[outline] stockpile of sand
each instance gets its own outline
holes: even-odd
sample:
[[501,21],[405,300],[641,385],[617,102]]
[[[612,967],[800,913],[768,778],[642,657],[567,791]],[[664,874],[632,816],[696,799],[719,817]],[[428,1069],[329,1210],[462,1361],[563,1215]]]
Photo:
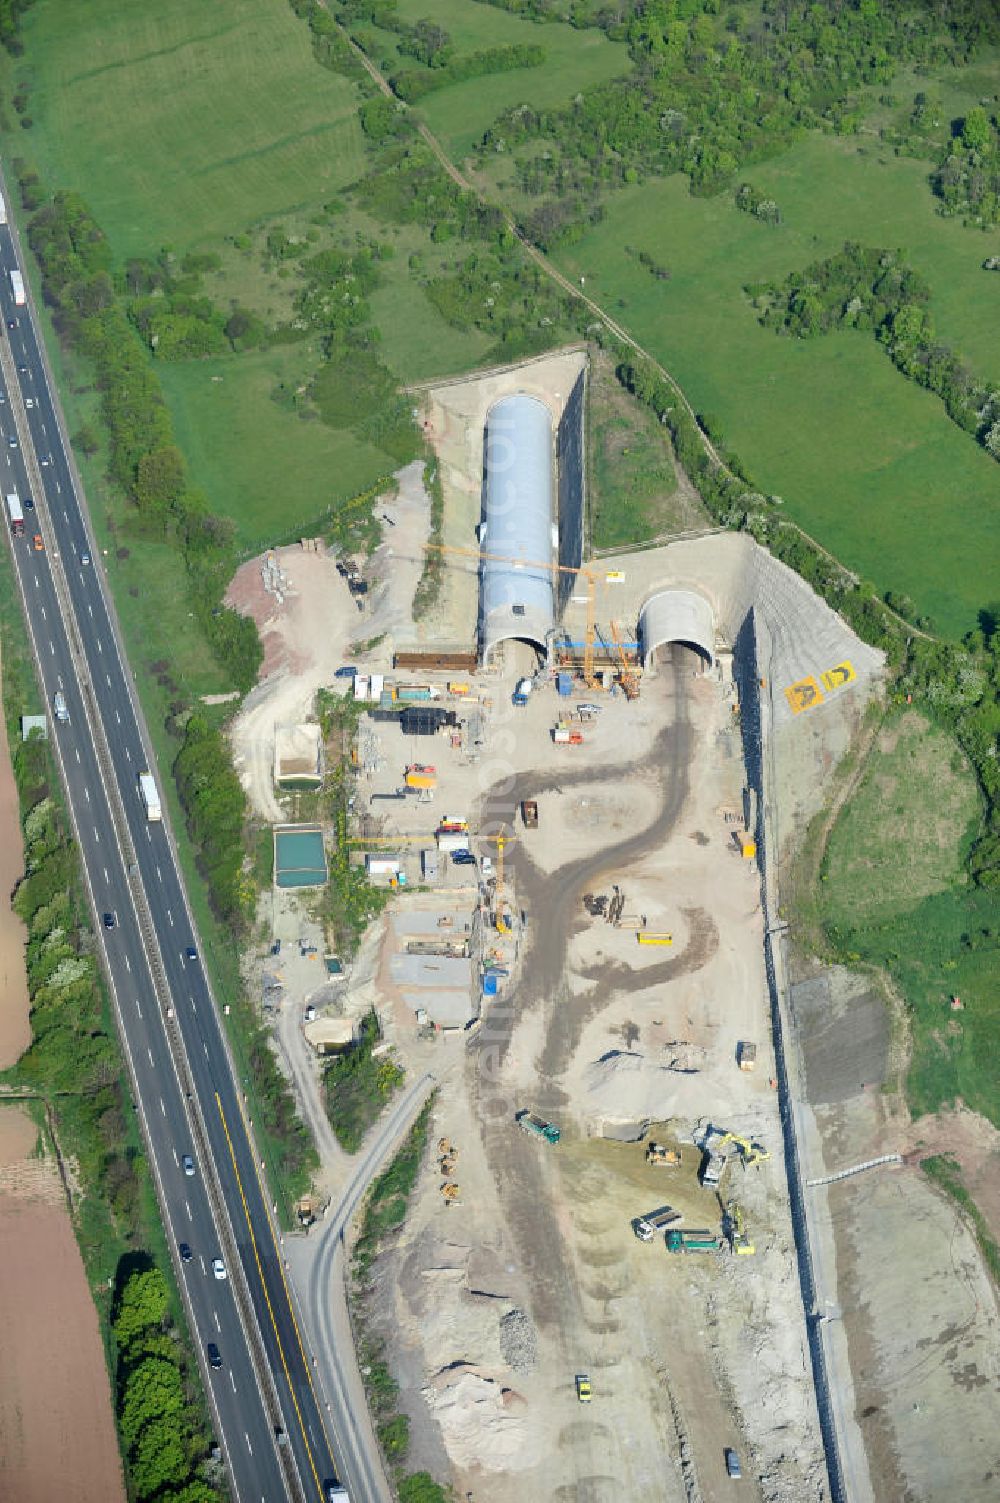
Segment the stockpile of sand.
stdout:
[[705,1088],[697,1066],[689,1065],[687,1051],[683,1055],[684,1063],[679,1067],[673,1063],[678,1054],[673,1045],[659,1062],[639,1053],[611,1051],[589,1065],[583,1070],[584,1106],[587,1115],[613,1122],[658,1121],[697,1115],[704,1108]]
[[423,1396],[438,1422],[450,1459],[462,1469],[475,1467],[492,1472],[508,1472],[529,1469],[539,1460],[539,1438],[528,1418],[523,1397],[480,1370],[462,1363],[439,1371],[423,1390]]

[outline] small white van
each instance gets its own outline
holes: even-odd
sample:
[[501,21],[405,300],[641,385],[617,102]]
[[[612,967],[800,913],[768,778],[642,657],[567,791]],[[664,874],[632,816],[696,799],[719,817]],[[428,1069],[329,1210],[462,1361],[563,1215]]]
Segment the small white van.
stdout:
[[53,708],[56,719],[61,722],[68,722],[70,718],[69,713],[64,695],[62,691],[57,691],[54,696],[53,703]]

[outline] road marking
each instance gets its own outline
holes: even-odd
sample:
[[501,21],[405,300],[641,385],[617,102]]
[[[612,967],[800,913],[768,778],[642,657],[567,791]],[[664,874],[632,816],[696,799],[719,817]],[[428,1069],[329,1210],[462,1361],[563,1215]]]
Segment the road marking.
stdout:
[[[126,758],[131,762],[131,753],[130,749],[126,746],[125,750]],[[110,677],[109,682],[110,684]]]
[[141,1007],[137,998],[136,997],[135,1002],[136,1009],[140,1019],[143,1017]]
[[88,603],[88,612],[92,619],[93,617],[93,609],[92,604]]
[[126,954],[124,958],[125,959],[126,969],[130,971],[131,969],[129,958]]
[[100,843],[100,835],[98,830],[96,826],[94,828],[94,837],[96,843]]
[[79,748],[75,748],[75,753],[78,764],[80,764],[81,760]]
[[845,661],[821,674],[821,681],[828,692],[832,692],[847,685],[856,679],[856,671],[850,661]]
[[103,869],[106,884],[110,886],[110,880],[107,868],[105,866]]
[[106,674],[106,681],[109,687],[113,684],[111,679],[110,674]]
[[36,573],[34,576],[34,583],[37,590],[40,586],[40,582]]
[[160,867],[157,863],[156,870],[158,878],[162,883],[163,878],[162,877],[162,872]]
[[245,1438],[248,1450],[252,1456],[253,1453],[248,1433],[245,1431]]
[[54,643],[50,639],[49,645],[50,649],[50,653],[54,658],[55,652]]
[[231,1370],[229,1375],[232,1387],[234,1394],[237,1392],[236,1388],[235,1379]]
[[161,1107],[161,1113],[164,1117],[166,1116],[165,1105],[162,1096],[159,1099],[160,1109]]
[[168,920],[172,927],[174,923],[171,910],[167,910],[167,914]]
[[209,1053],[207,1044],[203,1039],[203,1047],[207,1059],[209,1057]]
[[43,619],[47,620],[47,614],[44,606],[40,607],[41,614]]
[[59,482],[57,480],[56,485],[56,487],[57,493],[61,494],[61,486]]
[[197,1013],[197,1004],[195,998],[192,996],[190,1000],[192,1008]]
[[151,1049],[151,1047],[147,1046],[147,1052],[151,1066],[154,1066],[154,1061]]
[[[230,1154],[259,1277],[294,1409],[299,1424],[316,1487],[320,1489],[321,1485],[305,1424],[291,1379],[280,1333],[271,1302],[270,1294],[264,1276],[256,1238],[237,1164],[235,1152],[219,1093],[215,1092],[215,1098]],[[298,1337],[298,1331],[289,1296],[289,1309]],[[312,1379],[306,1362],[306,1377],[312,1390]],[[299,1343],[301,1351],[301,1337]]]
[[810,676],[786,688],[785,693],[793,714],[798,714],[822,702],[824,696],[815,678]]
[[213,1310],[213,1314],[218,1333],[221,1334],[221,1323],[217,1311]]
[[96,639],[96,645],[99,652],[103,653],[103,647],[100,639]]
[[89,790],[85,785],[84,789],[85,797],[88,803],[90,802],[90,797]]
[[185,1206],[189,1221],[193,1221],[193,1216],[191,1210],[190,1205],[187,1199],[185,1199]]

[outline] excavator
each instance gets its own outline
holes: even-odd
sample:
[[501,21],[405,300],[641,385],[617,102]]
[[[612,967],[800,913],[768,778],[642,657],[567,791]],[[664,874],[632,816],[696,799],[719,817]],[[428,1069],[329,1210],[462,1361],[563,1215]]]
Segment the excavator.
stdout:
[[729,1201],[726,1208],[727,1229],[730,1242],[733,1253],[739,1255],[755,1255],[755,1247],[747,1232],[742,1209],[736,1201]]

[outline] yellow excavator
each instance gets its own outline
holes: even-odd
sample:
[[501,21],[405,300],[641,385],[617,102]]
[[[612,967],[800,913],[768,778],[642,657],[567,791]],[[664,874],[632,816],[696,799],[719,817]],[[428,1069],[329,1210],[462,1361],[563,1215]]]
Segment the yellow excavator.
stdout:
[[726,1207],[728,1222],[728,1234],[733,1253],[739,1255],[755,1255],[755,1247],[746,1229],[742,1208],[734,1201],[730,1201]]
[[764,1162],[770,1158],[770,1153],[760,1144],[744,1138],[734,1133],[730,1132],[717,1138],[712,1146],[714,1151],[718,1152],[728,1143],[734,1143],[740,1153],[744,1168],[748,1168]]

